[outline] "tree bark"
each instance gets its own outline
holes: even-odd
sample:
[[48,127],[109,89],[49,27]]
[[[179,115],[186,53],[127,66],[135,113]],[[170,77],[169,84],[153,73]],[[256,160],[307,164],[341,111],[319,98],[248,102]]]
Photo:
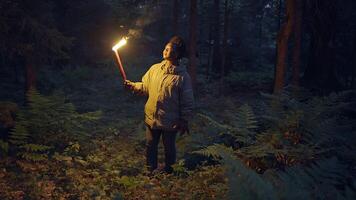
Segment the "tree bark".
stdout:
[[27,55],[25,60],[26,76],[26,93],[31,89],[35,89],[36,85],[36,75],[35,70],[33,66],[33,59],[31,55]]
[[224,5],[225,6],[224,17],[223,36],[223,45],[221,51],[221,60],[220,85],[220,93],[224,93],[224,80],[226,65],[225,67],[226,61],[226,56],[228,47],[227,45],[229,26],[229,17],[230,13],[229,2],[228,0],[225,0]]
[[190,0],[190,26],[189,32],[190,34],[189,39],[189,66],[188,70],[190,75],[192,79],[193,89],[196,89],[196,69],[197,61],[196,57],[197,47],[196,43],[197,37],[197,0]]
[[303,4],[303,0],[296,1],[295,21],[294,19],[295,24],[294,39],[293,55],[292,62],[292,71],[293,69],[292,76],[292,85],[295,87],[299,87],[300,71],[301,57],[300,59],[301,52],[301,48],[302,28],[302,24]]
[[213,50],[213,56],[212,67],[213,71],[216,73],[215,75],[220,72],[221,59],[220,42],[220,0],[214,0],[213,8],[212,9],[214,12],[214,26],[212,32],[213,30],[213,39],[214,43]]
[[353,66],[352,70],[351,79],[350,88],[353,89],[355,88],[355,84],[356,68],[356,30],[354,31],[353,46]]
[[[276,23],[276,29],[277,31],[276,36],[277,34],[276,39],[275,56],[275,60],[279,59],[278,58],[278,33],[280,32],[281,28],[281,24],[282,8],[282,0],[277,0],[278,2],[277,7],[276,5],[276,10],[275,10],[277,18]],[[274,83],[276,80],[276,78],[277,68],[276,66],[274,69],[274,75],[275,73],[274,79]],[[274,89],[274,84],[273,87]],[[277,66],[277,64],[275,65]],[[273,89],[272,90],[273,92]]]
[[213,50],[213,46],[212,42],[213,38],[212,32],[213,28],[212,24],[210,22],[209,29],[209,41],[208,58],[208,62],[206,70],[206,80],[209,81],[210,79],[210,73],[212,64]]
[[307,7],[309,14],[308,18],[311,20],[310,24],[310,48],[308,64],[304,74],[303,81],[306,87],[317,89],[325,93],[337,90],[341,88],[341,84],[337,79],[335,72],[335,46],[334,48],[336,29],[336,20],[337,16],[336,11],[336,1],[315,0],[311,1],[307,1]]
[[179,26],[179,0],[174,0],[173,3],[173,20],[172,24],[173,28],[173,34],[176,35],[178,34]]
[[284,86],[285,78],[285,65],[288,49],[288,42],[292,32],[294,23],[295,5],[295,1],[297,0],[287,0],[286,3],[286,20],[284,24],[283,24],[279,33],[277,37],[277,59],[275,71],[274,93],[277,94],[281,92],[282,92]]
[[263,55],[262,46],[263,28],[263,22],[264,14],[263,11],[259,20],[259,30],[258,39],[259,37],[258,44],[258,48],[260,49],[258,61],[258,66],[261,67],[262,65],[262,59]]

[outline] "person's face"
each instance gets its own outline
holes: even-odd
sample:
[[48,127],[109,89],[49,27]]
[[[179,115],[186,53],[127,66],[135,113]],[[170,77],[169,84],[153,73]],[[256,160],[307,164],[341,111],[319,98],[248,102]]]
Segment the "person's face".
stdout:
[[168,43],[165,47],[165,49],[163,51],[163,59],[171,61],[173,61],[177,59],[177,55],[174,49],[174,48],[171,43]]

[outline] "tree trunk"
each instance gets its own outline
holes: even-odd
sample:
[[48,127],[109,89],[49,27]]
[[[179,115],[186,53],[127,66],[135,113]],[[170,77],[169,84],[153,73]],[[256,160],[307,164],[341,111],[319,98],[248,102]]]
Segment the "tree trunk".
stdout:
[[258,66],[261,67],[262,65],[263,52],[262,48],[262,44],[263,30],[263,25],[264,13],[262,12],[259,22],[259,34],[258,39],[259,37],[258,43],[259,51]]
[[35,70],[33,66],[33,61],[32,56],[28,55],[30,56],[26,56],[25,62],[26,74],[26,92],[31,89],[35,89],[36,85],[36,75]]
[[210,22],[209,29],[209,41],[208,58],[208,62],[206,70],[206,80],[209,81],[210,79],[210,73],[212,64],[213,50],[213,46],[212,42],[213,38],[212,37],[212,33],[213,27],[211,23]]
[[353,46],[353,67],[352,69],[350,88],[353,89],[355,88],[355,84],[356,68],[356,30],[354,31]]
[[224,88],[224,82],[226,58],[227,58],[226,56],[228,47],[227,45],[229,26],[229,17],[230,13],[229,2],[228,0],[225,0],[224,4],[225,8],[224,14],[224,18],[223,37],[223,44],[221,52],[221,61],[220,86],[220,93],[225,93],[223,92]]
[[172,24],[173,28],[173,34],[176,35],[178,34],[179,26],[179,16],[178,18],[179,14],[179,0],[174,0],[173,3],[173,20]]
[[282,0],[278,0],[278,4],[276,8],[277,22],[277,30],[280,30],[281,26],[282,10],[283,5],[281,4],[283,3]]
[[197,36],[197,0],[190,0],[190,24],[189,29],[190,27],[189,34],[190,32],[189,41],[189,66],[188,70],[190,75],[192,79],[193,88],[196,89],[196,60],[197,62],[196,56],[197,48],[196,44]]
[[[282,0],[278,0],[278,3],[276,7],[276,14],[277,18],[276,23],[276,29],[277,31],[276,36],[277,34],[276,38],[275,53],[275,60],[279,59],[278,58],[278,33],[280,32],[281,28],[281,23],[282,7]],[[277,71],[277,69],[275,66],[274,70],[274,74],[276,75]],[[276,77],[275,75],[274,78],[274,82],[276,81]]]
[[295,87],[299,87],[300,71],[300,66],[301,60],[300,56],[301,54],[301,50],[302,24],[303,3],[303,0],[297,0],[296,2],[295,21],[294,41],[293,53],[292,64],[292,71],[293,69],[292,78],[292,85]]
[[324,92],[328,93],[328,92],[337,90],[341,88],[341,84],[339,82],[336,77],[335,70],[335,46],[334,48],[336,29],[336,1],[314,0],[312,1],[307,1],[308,3],[307,7],[309,12],[310,12],[308,18],[311,20],[310,25],[311,32],[310,35],[310,49],[308,65],[305,71],[303,79],[305,86],[311,88],[320,89]]
[[216,73],[215,75],[220,72],[221,59],[220,42],[220,0],[214,0],[213,8],[212,9],[214,12],[214,18],[213,37],[214,44],[213,49],[213,55],[212,68],[214,73]]
[[286,21],[282,26],[280,31],[277,37],[277,59],[275,71],[274,93],[276,94],[280,93],[283,89],[285,80],[285,65],[288,49],[288,42],[292,32],[294,23],[295,5],[295,1],[297,0],[287,0],[286,3]]

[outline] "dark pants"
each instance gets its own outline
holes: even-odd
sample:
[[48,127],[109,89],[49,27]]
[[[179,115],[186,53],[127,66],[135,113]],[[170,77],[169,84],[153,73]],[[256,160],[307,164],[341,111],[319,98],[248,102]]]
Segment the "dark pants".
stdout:
[[171,164],[172,165],[175,163],[176,159],[176,151],[175,142],[177,131],[165,131],[158,129],[151,129],[151,128],[147,126],[146,129],[146,163],[149,168],[150,172],[157,168],[157,161],[158,145],[160,140],[160,136],[162,135],[163,145],[164,145],[165,159],[165,171],[171,174],[172,170]]

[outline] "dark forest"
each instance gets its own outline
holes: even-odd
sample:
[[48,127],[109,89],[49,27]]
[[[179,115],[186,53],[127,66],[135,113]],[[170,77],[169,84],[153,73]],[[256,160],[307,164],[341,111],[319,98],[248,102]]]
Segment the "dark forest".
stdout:
[[60,200],[89,199],[103,200],[136,199],[281,199],[356,199],[356,1],[351,0],[76,0],[0,0],[0,199],[56,199]]

